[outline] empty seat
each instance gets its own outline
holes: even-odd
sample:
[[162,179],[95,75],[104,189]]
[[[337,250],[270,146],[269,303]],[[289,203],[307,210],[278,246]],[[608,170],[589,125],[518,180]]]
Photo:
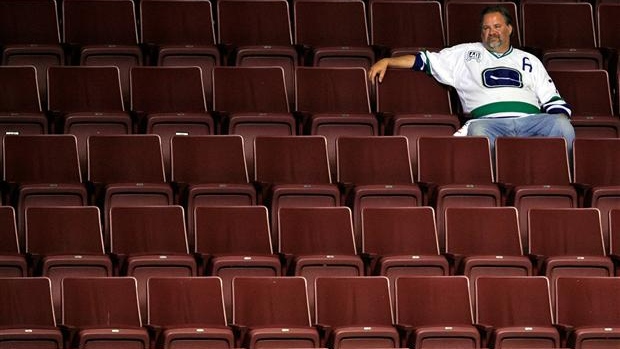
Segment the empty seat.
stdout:
[[59,19],[56,0],[38,0],[26,2],[19,0],[11,0],[0,3],[0,46],[2,46],[2,65],[12,65],[23,66],[30,65],[35,67],[38,83],[39,95],[43,105],[46,106],[46,83],[47,67],[65,64],[65,53],[60,43]]
[[582,349],[594,346],[611,348],[620,344],[620,336],[618,329],[620,316],[619,311],[620,279],[616,278],[588,277],[562,277],[557,279],[556,290],[556,302],[555,315],[557,323],[565,325],[566,332],[566,346],[577,349]]
[[197,276],[196,260],[189,254],[186,237],[185,220],[182,207],[170,205],[166,206],[117,207],[111,208],[110,217],[110,251],[116,258],[118,274],[136,277],[138,285],[138,295],[142,317],[146,317],[147,311],[147,282],[150,277],[159,276]]
[[[314,313],[315,298],[314,294],[316,278],[322,276],[364,276],[364,267],[362,259],[356,253],[350,211],[347,207],[316,207],[294,208],[289,207],[280,209],[279,220],[280,231],[279,242],[279,252],[285,259],[284,267],[287,274],[305,277],[308,283],[308,290],[311,313]],[[313,323],[319,321],[315,318]]]
[[91,203],[95,204],[101,208],[104,222],[104,240],[107,252],[109,250],[109,212],[112,207],[121,206],[168,205],[173,204],[173,197],[172,188],[165,181],[164,169],[160,139],[158,135],[108,135],[106,136],[91,136],[88,141],[88,179],[93,188]]
[[396,322],[398,326],[405,329],[402,344],[411,347],[420,348],[437,346],[455,348],[479,348],[481,343],[480,334],[474,325],[471,305],[468,279],[463,276],[451,276],[441,277],[418,276],[414,277],[401,277],[396,282]]
[[137,115],[140,131],[149,134],[158,134],[161,139],[161,144],[167,179],[170,174],[170,142],[172,137],[176,135],[206,135],[215,133],[213,120],[207,109],[200,68],[196,67],[133,67],[131,71],[131,109]]
[[550,278],[552,297],[557,278],[563,276],[614,276],[614,267],[612,261],[606,255],[601,230],[601,220],[600,213],[597,209],[589,208],[574,208],[570,209],[532,209],[529,213],[529,226],[530,254],[536,258],[538,273]]
[[243,137],[250,178],[254,178],[254,139],[258,136],[289,136],[297,134],[296,120],[290,112],[285,82],[284,70],[280,67],[219,67],[214,70],[214,109],[219,113],[222,120],[222,133],[229,134],[237,134]]
[[138,43],[135,6],[132,0],[116,0],[112,1],[102,0],[69,0],[62,2],[63,22],[63,42],[69,45],[73,57],[69,57],[75,64],[91,66],[115,66],[119,68],[121,85],[125,105],[129,106],[130,81],[129,72],[131,67],[143,65],[143,56]]
[[316,328],[311,326],[305,279],[300,277],[238,277],[233,280],[233,324],[240,334],[236,346],[250,349],[261,348],[302,347],[319,347],[319,335]]
[[450,271],[448,263],[444,256],[439,256],[434,210],[430,207],[373,207],[362,210],[362,226],[361,247],[362,255],[366,260],[368,270],[367,275],[386,275],[390,281],[390,289],[393,295],[395,281],[398,277],[413,275],[448,275]]
[[[608,73],[604,70],[551,70],[549,73],[559,91],[561,91],[563,98],[569,102],[572,110],[571,121],[576,133],[576,137],[583,138],[615,138],[620,136],[620,120],[613,116],[613,109],[609,79]],[[578,85],[573,82],[580,81]]]
[[172,167],[171,180],[177,188],[178,196],[177,202],[186,208],[188,232],[188,240],[190,251],[195,251],[194,246],[194,213],[196,208],[200,206],[244,206],[256,204],[256,192],[253,185],[249,183],[245,158],[243,139],[237,135],[209,136],[173,136],[171,145],[172,160]]
[[335,177],[336,171],[336,139],[341,136],[370,136],[379,134],[379,126],[377,120],[371,111],[367,77],[364,69],[357,68],[298,67],[296,71],[296,110],[300,114],[304,127],[304,134],[322,135],[327,138],[330,166]]
[[576,139],[574,145],[574,181],[580,190],[580,194],[582,201],[581,206],[586,207],[594,207],[600,210],[601,218],[601,224],[604,242],[605,242],[605,251],[609,251],[611,245],[609,235],[608,218],[610,210],[620,207],[620,183],[618,175],[620,170],[620,163],[617,159],[617,155],[620,150],[620,140],[615,138],[608,138],[606,139]]
[[402,136],[384,136],[382,137],[338,137],[337,142],[337,148],[338,182],[345,187],[344,199],[353,212],[353,219],[356,245],[361,248],[361,214],[366,207],[379,207],[418,206],[422,204],[422,194],[420,189],[414,182],[411,169],[409,151],[406,138]]
[[140,23],[141,43],[149,47],[151,63],[162,66],[198,66],[201,71],[205,97],[207,102],[207,109],[212,107],[212,68],[221,64],[220,50],[215,46],[214,21],[211,1],[205,0],[180,1],[176,0],[148,0],[140,2]]
[[467,276],[471,282],[472,294],[475,293],[476,280],[482,276],[529,276],[533,274],[532,264],[522,251],[517,213],[515,207],[451,207],[446,210],[446,252],[453,264],[453,273]]
[[340,192],[337,186],[332,184],[328,159],[326,138],[319,136],[290,136],[288,137],[256,137],[255,142],[255,179],[260,188],[260,200],[269,210],[271,217],[271,231],[274,250],[278,250],[278,244],[279,224],[278,217],[280,209],[287,207],[297,207],[336,206],[340,205]]
[[368,70],[375,60],[373,49],[369,46],[368,28],[366,13],[366,5],[362,0],[344,1],[303,0],[293,2],[294,44],[305,46],[305,59],[308,65],[325,67],[329,66],[336,67],[341,66],[360,67]]
[[11,348],[24,347],[35,347],[39,348],[60,349],[64,347],[63,334],[56,325],[52,301],[50,280],[44,277],[12,278],[3,276],[0,280],[0,345]]
[[450,207],[492,207],[501,205],[501,194],[498,186],[494,183],[490,147],[488,139],[481,137],[422,137],[418,139],[417,155],[418,163],[418,181],[425,191],[426,204],[435,207],[437,214],[438,232],[441,250],[444,248],[445,222],[445,210]]
[[[534,1],[521,3],[521,16],[523,24],[523,46],[535,49],[542,58],[543,63],[549,70],[560,69],[603,69],[603,63],[602,55],[596,46],[592,5],[586,2],[562,2],[548,3]],[[554,15],[562,12],[562,16]]]
[[369,8],[371,44],[380,47],[384,56],[396,56],[406,54],[412,54],[426,48],[433,49],[438,49],[445,46],[442,12],[441,4],[437,1],[372,0],[369,4]]
[[509,1],[466,1],[447,1],[445,5],[446,29],[447,45],[451,46],[463,43],[476,42],[480,41],[480,28],[477,24],[476,20],[480,15],[485,7],[497,5],[501,6],[508,10],[512,18],[511,24],[513,29],[511,37],[512,44],[517,47],[521,46],[521,34],[520,25],[516,3]]
[[533,208],[569,208],[578,206],[575,188],[570,185],[569,163],[566,142],[563,138],[521,137],[501,137],[496,139],[495,155],[496,165],[496,180],[502,187],[504,199],[504,205],[511,205],[516,207],[519,212],[520,229],[522,244],[524,251],[528,251],[528,227],[527,223],[528,211]]
[[[448,89],[440,84],[428,75],[408,69],[389,69],[386,73],[385,79],[380,83],[375,83],[376,95],[376,108],[383,121],[385,129],[383,134],[390,135],[401,135],[408,138],[409,149],[414,177],[418,175],[417,151],[418,139],[423,136],[451,136],[461,127],[458,117],[452,113],[450,94]],[[411,93],[411,91],[420,91],[420,93]]]
[[263,0],[259,1],[251,0],[226,0],[217,2],[218,23],[218,43],[225,46],[228,54],[229,65],[244,66],[277,66],[283,69],[286,91],[292,110],[293,106],[295,85],[295,68],[298,64],[299,58],[296,50],[292,43],[292,34],[289,4],[286,0]]
[[36,68],[31,66],[0,66],[0,143],[5,135],[14,134],[43,134],[48,133],[48,124],[47,119],[43,113],[39,96],[37,74]]
[[25,249],[25,212],[28,207],[53,205],[74,206],[86,205],[88,201],[87,189],[82,183],[82,177],[80,171],[76,138],[72,135],[28,135],[14,136],[5,136],[4,143],[4,180],[8,187],[8,198],[7,202],[11,204],[16,208],[20,248]]
[[158,348],[181,348],[194,345],[199,346],[208,346],[214,348],[233,348],[235,343],[232,329],[227,326],[222,295],[222,284],[220,279],[216,277],[171,277],[161,278],[153,277],[148,280],[148,326],[154,331],[153,342]]
[[518,277],[497,277],[479,277],[476,283],[475,306],[475,322],[485,328],[483,334],[489,338],[488,343],[483,342],[482,346],[499,348],[503,347],[542,348],[555,348],[560,346],[560,336],[557,329],[553,325],[553,321],[548,281],[545,277],[526,276]]
[[63,292],[62,297],[62,324],[67,328],[66,347],[102,347],[113,346],[117,348],[136,348],[145,349],[149,348],[149,335],[143,324],[140,314],[136,284],[136,279],[129,277],[101,277],[95,278],[83,277],[81,278],[67,278],[63,280],[62,287]]
[[127,134],[132,133],[132,121],[130,115],[124,111],[123,98],[120,83],[119,69],[115,67],[89,67],[63,66],[61,67],[50,67],[48,71],[48,108],[53,117],[54,127],[58,133],[72,134],[76,136],[78,144],[78,153],[80,160],[81,171],[85,174],[87,170],[87,138],[92,135],[115,134]]
[[201,258],[201,266],[205,271],[206,275],[218,276],[222,279],[227,318],[232,319],[232,282],[235,277],[246,276],[281,276],[281,266],[279,257],[273,254],[267,209],[263,206],[233,206],[229,207],[196,207],[194,218],[196,247],[195,251]]
[[26,260],[19,247],[16,223],[15,212],[13,208],[9,206],[0,207],[0,277],[16,277],[27,276],[28,268]]
[[344,277],[321,277],[316,279],[316,304],[315,311],[317,324],[321,325],[324,331],[323,340],[324,345],[335,349],[352,347],[381,348],[395,348],[400,346],[399,334],[394,326],[390,297],[389,286],[387,278],[379,276],[357,277]]
[[59,321],[61,313],[61,290],[62,280],[67,277],[101,277],[112,276],[113,268],[110,258],[104,254],[103,238],[98,207],[88,206],[71,207],[67,206],[46,206],[44,207],[29,207],[26,212],[26,250],[29,254],[34,274],[49,277],[51,281],[52,291],[56,316]]

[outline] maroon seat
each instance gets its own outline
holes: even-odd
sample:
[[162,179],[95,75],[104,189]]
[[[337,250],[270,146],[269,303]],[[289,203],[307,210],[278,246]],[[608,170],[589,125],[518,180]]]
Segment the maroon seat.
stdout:
[[617,159],[617,151],[620,151],[620,141],[616,138],[607,138],[605,139],[576,139],[574,145],[574,181],[580,190],[581,206],[586,207],[593,207],[599,209],[601,216],[601,224],[604,242],[605,242],[605,252],[610,250],[609,226],[607,218],[612,209],[620,207],[620,182],[618,179],[618,174],[620,170],[620,163]]
[[86,175],[87,167],[87,141],[89,136],[93,135],[116,134],[131,134],[133,127],[130,115],[125,111],[120,81],[119,68],[110,66],[104,67],[64,66],[60,67],[50,67],[48,74],[48,107],[53,117],[53,126],[57,132],[76,135],[81,172]]
[[294,43],[306,47],[305,58],[307,65],[329,67],[358,67],[369,69],[375,60],[374,53],[369,45],[368,28],[366,14],[366,5],[362,0],[346,1],[304,0],[293,2]]
[[[285,259],[284,269],[287,275],[303,276],[307,281],[310,309],[314,315],[315,297],[315,280],[322,276],[364,276],[364,265],[360,256],[356,255],[350,211],[347,207],[314,207],[294,208],[290,207],[280,209],[279,220],[280,233],[279,246],[279,252]],[[313,324],[319,320],[314,318]]]
[[556,348],[560,346],[560,336],[558,331],[554,326],[551,307],[548,279],[544,277],[529,276],[513,277],[479,277],[476,283],[475,306],[475,322],[485,329],[483,336],[487,336],[488,341],[483,341],[482,346],[489,347]]
[[[571,121],[576,133],[576,137],[581,138],[616,138],[620,136],[620,120],[613,115],[613,110],[611,92],[608,73],[602,70],[551,70],[549,73],[559,91],[564,99],[569,102],[572,110]],[[575,80],[581,81],[578,87],[574,83]]]
[[334,180],[336,173],[336,139],[341,136],[369,136],[378,135],[380,130],[377,119],[371,112],[369,91],[366,70],[358,67],[298,67],[296,71],[296,110],[300,115],[305,134],[326,136],[331,170]]
[[413,179],[408,151],[407,139],[402,136],[384,136],[380,137],[341,137],[337,139],[337,158],[338,182],[345,187],[345,193],[343,199],[353,212],[353,220],[355,231],[355,240],[358,251],[361,246],[361,232],[362,226],[361,215],[364,209],[370,207],[409,207],[422,205],[422,192]]
[[63,42],[68,44],[73,52],[70,58],[74,64],[93,66],[115,66],[119,68],[120,75],[121,89],[125,106],[129,106],[130,94],[130,68],[143,65],[143,53],[138,45],[137,26],[137,19],[134,2],[130,0],[117,0],[113,1],[99,0],[69,0],[62,2],[63,22]]
[[[448,89],[426,74],[408,69],[389,69],[386,73],[385,79],[380,83],[375,83],[376,95],[376,109],[383,120],[384,135],[400,135],[408,138],[409,150],[413,172],[416,179],[418,174],[418,138],[425,136],[452,136],[460,127],[459,119],[452,111],[450,95]],[[414,90],[421,93],[410,94]]]
[[446,29],[447,45],[451,46],[463,43],[477,42],[480,41],[480,28],[475,25],[474,19],[479,17],[481,12],[485,7],[498,5],[507,9],[513,20],[512,24],[513,30],[511,38],[512,44],[517,47],[521,46],[521,36],[520,23],[516,3],[508,1],[477,0],[471,1],[466,0],[452,1],[448,0],[445,4]]
[[[361,251],[367,266],[367,275],[382,275],[388,277],[392,296],[394,296],[394,287],[396,280],[400,277],[414,275],[449,275],[449,265],[445,257],[440,255],[437,236],[434,211],[431,207],[371,207],[363,210],[361,217],[362,222]],[[395,297],[391,297],[394,302]]]
[[527,219],[529,210],[533,208],[569,208],[578,206],[577,194],[575,188],[570,183],[569,163],[566,142],[563,138],[523,137],[498,137],[496,141],[495,153],[496,167],[496,180],[503,190],[503,205],[513,205],[519,210],[519,225],[524,252],[529,252]]
[[16,223],[15,212],[13,208],[9,206],[0,207],[0,277],[18,277],[27,276],[28,272],[28,265],[25,257],[21,252],[18,241],[18,237]]
[[250,349],[261,348],[302,347],[319,347],[320,339],[316,328],[311,326],[308,302],[308,296],[306,292],[306,279],[299,277],[238,277],[233,280],[233,325],[241,334],[238,338],[237,346]]
[[[48,133],[48,122],[46,117],[43,113],[40,99],[38,89],[37,71],[35,67],[29,66],[0,66],[0,146],[3,146],[3,140],[5,135],[11,135],[19,134],[23,135],[32,134],[44,134]],[[40,83],[46,83],[46,79]]]
[[63,306],[62,317],[62,324],[67,330],[65,348],[73,347],[110,346],[117,348],[136,348],[145,349],[149,348],[150,342],[149,334],[143,325],[138,304],[137,283],[133,277],[100,277],[94,278],[82,277],[80,278],[67,278],[63,280],[62,287],[63,292],[62,297]]
[[3,1],[0,5],[0,46],[2,46],[2,65],[19,66],[33,66],[36,71],[39,97],[45,109],[47,92],[46,85],[47,68],[51,66],[65,65],[65,54],[61,44],[59,26],[59,15],[57,9],[57,2],[53,0],[38,0],[26,2],[18,0]]
[[386,56],[397,56],[405,54],[414,54],[423,49],[439,49],[445,46],[443,19],[441,5],[438,1],[428,1],[374,0],[369,2],[369,8],[371,44],[380,47]]
[[473,317],[469,291],[470,287],[468,279],[463,276],[446,276],[442,277],[432,276],[400,277],[396,282],[396,322],[401,328],[406,329],[401,344],[413,347],[438,346],[454,348],[479,348],[481,343],[480,334],[473,324]]
[[162,152],[167,179],[170,175],[170,156],[171,138],[176,135],[204,135],[215,134],[215,128],[213,119],[207,109],[201,73],[199,67],[136,67],[131,69],[131,108],[138,118],[138,127],[140,131],[149,134],[156,134],[160,136]]
[[292,111],[294,107],[295,83],[295,68],[299,62],[298,54],[292,43],[292,33],[289,4],[286,0],[263,0],[259,1],[249,0],[225,0],[217,2],[218,24],[218,43],[225,46],[228,54],[229,65],[263,67],[281,67],[283,71],[287,97]]
[[59,349],[64,347],[63,334],[57,326],[54,316],[52,301],[50,280],[43,277],[2,277],[0,281],[0,345],[13,348],[20,347]]
[[331,180],[326,139],[321,136],[310,136],[264,137],[256,137],[255,144],[255,179],[260,191],[260,202],[269,209],[271,219],[270,224],[274,250],[278,251],[279,237],[279,222],[278,217],[281,209],[287,207],[331,207],[340,205],[340,189]]
[[194,224],[195,208],[202,206],[242,206],[255,205],[257,200],[255,188],[249,183],[242,137],[237,135],[209,135],[205,136],[173,136],[171,143],[171,163],[172,167],[171,180],[176,187],[177,195],[176,202],[186,208],[188,235],[188,240],[190,251],[195,251],[194,237],[195,233]]
[[440,244],[440,249],[444,250],[445,220],[445,210],[451,207],[492,207],[501,205],[501,194],[499,188],[494,182],[492,166],[492,161],[488,139],[481,137],[422,137],[417,140],[418,160],[418,181],[425,191],[426,204],[435,207],[437,213],[438,233]]
[[259,136],[290,136],[298,134],[296,120],[290,112],[283,67],[219,67],[214,70],[214,109],[219,113],[222,120],[222,134],[237,134],[243,137],[247,164],[250,178],[254,178],[254,139]]
[[599,210],[590,208],[559,209],[532,209],[529,213],[529,226],[530,254],[536,257],[538,274],[546,276],[550,281],[550,288],[553,297],[557,278],[564,276],[614,276],[614,267],[612,261],[606,256],[601,229],[601,219]]
[[28,207],[53,205],[74,206],[86,205],[88,201],[87,189],[82,180],[79,163],[76,137],[72,135],[23,135],[17,136],[11,135],[4,138],[4,180],[8,186],[5,201],[16,207],[18,230],[21,251],[25,246],[25,213]]
[[140,42],[150,48],[150,63],[162,66],[197,66],[201,69],[203,87],[208,109],[210,110],[212,105],[212,72],[214,67],[220,65],[222,58],[218,49],[215,45],[214,21],[211,1],[205,0],[180,1],[176,0],[149,0],[140,2],[140,29],[141,37]]
[[263,206],[231,206],[227,207],[196,207],[194,218],[196,248],[195,252],[202,257],[201,265],[206,275],[217,276],[222,279],[222,284],[227,318],[232,320],[232,283],[234,278],[242,276],[281,276],[281,266],[279,257],[273,254],[267,208]]
[[324,329],[323,345],[335,349],[351,347],[367,347],[398,348],[400,340],[398,332],[394,326],[389,290],[389,284],[387,278],[379,276],[355,277],[341,277],[321,277],[316,279],[316,322]]
[[110,252],[116,257],[117,274],[135,277],[137,281],[139,303],[142,317],[147,317],[147,284],[149,278],[157,276],[181,276],[188,277],[197,275],[197,268],[196,261],[193,256],[189,254],[186,236],[184,213],[182,207],[173,205],[163,206],[114,207],[110,211]]
[[235,343],[233,332],[227,325],[223,302],[221,279],[214,277],[167,277],[163,278],[153,277],[148,280],[148,325],[154,333],[153,342],[158,348],[168,349],[207,346],[211,348],[233,348]]
[[110,225],[109,218],[111,207],[122,206],[169,205],[173,203],[173,194],[171,186],[165,180],[164,167],[161,147],[160,136],[152,135],[117,135],[91,136],[88,140],[88,179],[93,188],[90,202],[98,206],[102,211],[104,226],[104,239],[106,251],[110,250],[109,229]]
[[55,313],[59,322],[61,314],[61,287],[63,279],[69,277],[100,277],[113,276],[113,265],[108,255],[104,254],[103,238],[99,211],[97,207],[91,206],[45,206],[43,207],[29,207],[26,212],[26,251],[29,253],[34,274],[49,277],[51,282]]

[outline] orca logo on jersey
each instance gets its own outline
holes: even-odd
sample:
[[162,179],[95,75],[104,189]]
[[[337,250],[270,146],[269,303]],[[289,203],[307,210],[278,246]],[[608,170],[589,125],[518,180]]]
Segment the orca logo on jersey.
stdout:
[[504,67],[499,67],[495,68],[490,68],[483,71],[482,74],[484,86],[489,88],[504,87],[515,87],[519,88],[523,87],[523,82],[521,73],[515,69]]

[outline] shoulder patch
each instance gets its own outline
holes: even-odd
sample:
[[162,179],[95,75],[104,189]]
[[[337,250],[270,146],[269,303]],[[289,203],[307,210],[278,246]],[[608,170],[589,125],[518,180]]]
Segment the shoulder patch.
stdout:
[[477,50],[471,50],[467,51],[465,59],[468,61],[474,60],[479,63],[480,63],[481,57],[481,52]]

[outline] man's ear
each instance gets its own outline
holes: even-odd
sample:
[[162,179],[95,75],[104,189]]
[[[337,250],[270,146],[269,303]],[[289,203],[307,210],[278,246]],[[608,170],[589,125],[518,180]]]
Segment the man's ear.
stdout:
[[511,38],[513,31],[513,26],[510,24],[508,24],[508,27],[510,31],[509,35]]

